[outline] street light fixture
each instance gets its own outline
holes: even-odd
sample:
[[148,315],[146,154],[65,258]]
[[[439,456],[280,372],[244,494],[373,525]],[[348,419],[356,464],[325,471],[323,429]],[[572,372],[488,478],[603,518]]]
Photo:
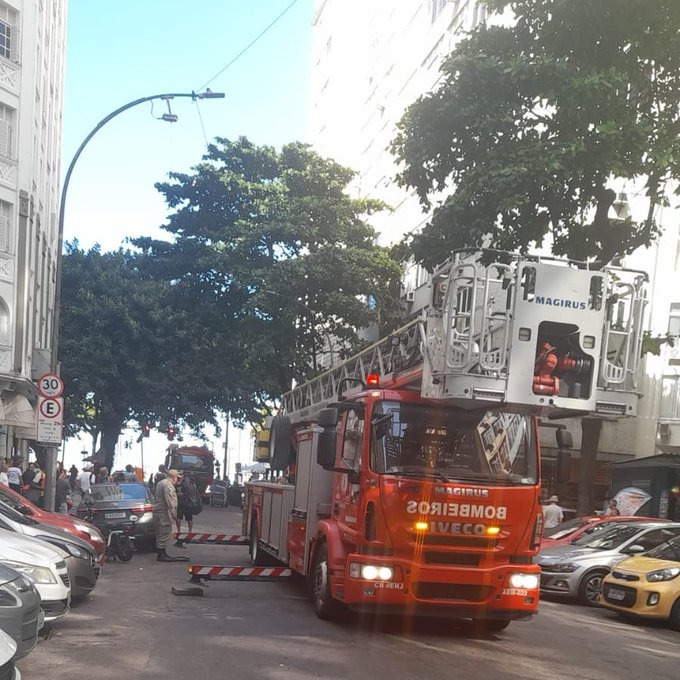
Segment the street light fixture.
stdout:
[[[58,221],[58,240],[56,258],[56,275],[53,324],[51,338],[51,372],[56,372],[58,364],[57,360],[59,335],[61,296],[62,253],[63,245],[65,205],[70,181],[75,165],[86,146],[99,130],[111,120],[123,112],[140,104],[155,100],[169,101],[175,98],[190,98],[194,101],[206,99],[225,99],[225,93],[212,91],[207,89],[203,92],[197,93],[193,91],[189,93],[163,93],[140,98],[127,103],[110,113],[97,124],[85,138],[74,154],[66,172],[61,194]],[[46,509],[52,509],[54,505],[56,482],[57,447],[47,447],[46,466],[45,505]],[[171,113],[163,115],[162,119],[174,123],[178,118]]]

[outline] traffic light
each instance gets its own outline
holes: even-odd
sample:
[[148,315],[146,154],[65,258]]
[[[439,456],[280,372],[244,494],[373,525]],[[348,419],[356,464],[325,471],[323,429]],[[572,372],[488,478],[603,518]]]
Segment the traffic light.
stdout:
[[151,427],[148,423],[144,423],[142,433],[144,437],[149,437],[150,435]]
[[175,437],[176,433],[176,429],[173,425],[169,425],[167,429],[167,436],[168,440],[173,441]]

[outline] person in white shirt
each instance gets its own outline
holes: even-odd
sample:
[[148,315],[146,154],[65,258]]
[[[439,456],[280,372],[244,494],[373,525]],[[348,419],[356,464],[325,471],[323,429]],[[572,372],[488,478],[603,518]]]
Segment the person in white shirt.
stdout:
[[78,477],[78,483],[80,487],[81,491],[83,495],[89,493],[91,486],[94,481],[94,475],[91,467],[84,467],[82,473]]
[[543,506],[544,529],[554,528],[564,520],[562,508],[558,504],[559,500],[557,496],[553,495],[548,499],[547,504]]
[[10,488],[18,493],[22,492],[21,491],[22,483],[22,470],[14,459],[11,466],[7,469],[8,483]]
[[7,464],[3,462],[0,466],[0,484],[5,486],[9,486],[9,481],[7,472],[8,468]]

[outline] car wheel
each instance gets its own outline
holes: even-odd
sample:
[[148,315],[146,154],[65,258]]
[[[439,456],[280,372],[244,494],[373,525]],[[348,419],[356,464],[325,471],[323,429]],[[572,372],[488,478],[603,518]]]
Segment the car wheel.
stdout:
[[118,544],[118,549],[116,555],[120,561],[126,562],[131,560],[133,556],[133,552],[132,545],[130,539],[126,537],[122,537]]
[[594,607],[599,605],[599,599],[601,591],[603,579],[607,572],[601,571],[588,573],[580,582],[578,594],[578,601],[582,604]]
[[680,598],[674,604],[671,610],[669,621],[669,626],[672,630],[676,631],[680,631]]
[[314,608],[318,617],[325,620],[333,620],[339,618],[344,609],[343,605],[339,601],[332,597],[330,583],[330,574],[328,564],[328,554],[326,542],[322,542],[318,547],[316,551],[313,568],[311,573],[310,588],[310,593]]

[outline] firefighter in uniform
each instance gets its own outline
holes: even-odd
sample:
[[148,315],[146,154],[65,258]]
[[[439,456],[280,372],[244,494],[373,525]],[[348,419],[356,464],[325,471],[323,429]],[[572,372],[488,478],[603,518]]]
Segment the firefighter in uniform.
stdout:
[[179,480],[179,474],[177,470],[168,470],[165,477],[156,485],[155,492],[156,501],[153,508],[153,516],[155,524],[156,533],[157,561],[172,562],[180,560],[184,561],[187,558],[176,558],[167,554],[166,550],[167,544],[171,537],[173,525],[177,519],[177,495],[175,487]]

